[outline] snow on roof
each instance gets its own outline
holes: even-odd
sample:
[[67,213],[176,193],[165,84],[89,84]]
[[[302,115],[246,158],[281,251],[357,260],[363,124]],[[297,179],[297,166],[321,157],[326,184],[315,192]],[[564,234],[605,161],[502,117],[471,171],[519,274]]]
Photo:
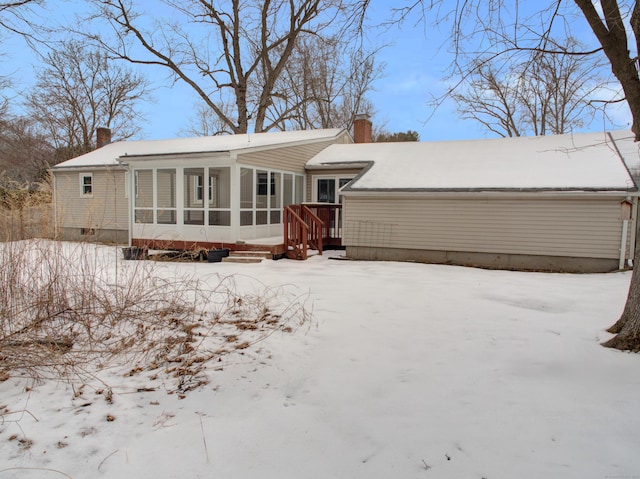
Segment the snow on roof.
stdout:
[[282,145],[291,143],[335,138],[344,130],[338,129],[319,129],[317,130],[309,130],[214,136],[193,138],[181,138],[166,140],[126,141],[111,143],[91,152],[56,165],[53,169],[76,167],[93,167],[114,166],[118,165],[118,159],[125,156],[130,157],[148,155],[197,153],[204,152],[222,152],[253,148]]
[[616,130],[609,133],[614,140],[615,144],[627,167],[633,176],[640,176],[640,143],[636,142],[633,133],[629,130]]
[[[529,190],[546,189],[627,190],[634,189],[634,184],[609,135],[604,132],[582,134],[437,142],[378,143],[363,144],[333,145],[316,155],[307,165],[314,167],[354,163],[370,162],[371,167],[344,190],[347,191],[372,190]],[[637,146],[625,140],[626,149],[634,149],[640,167]],[[619,138],[624,137],[620,131]]]

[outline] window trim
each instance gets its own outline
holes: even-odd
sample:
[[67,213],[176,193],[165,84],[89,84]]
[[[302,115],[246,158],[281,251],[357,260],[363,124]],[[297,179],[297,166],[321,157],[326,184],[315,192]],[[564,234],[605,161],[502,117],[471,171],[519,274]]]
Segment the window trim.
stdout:
[[[80,173],[79,177],[80,185],[80,197],[85,198],[93,198],[93,190],[94,186],[93,181],[93,173]],[[88,193],[84,190],[87,185],[90,188]],[[90,180],[88,184],[85,184],[85,179],[87,178]]]
[[193,204],[199,207],[204,204],[205,199],[204,194],[205,194],[204,179],[204,175],[198,175],[193,175],[192,179],[193,183],[192,188]]
[[[340,174],[336,175],[312,175],[312,202],[316,203],[320,202],[318,198],[318,180],[333,180],[335,183],[334,189],[336,198],[334,198],[336,202],[327,204],[339,204],[341,201],[341,193],[342,189],[346,186],[354,179],[356,175],[352,174],[351,175],[345,174],[343,175]],[[343,180],[347,180],[345,184],[341,188],[339,183]]]
[[[267,168],[263,166],[247,165],[243,164],[238,171],[242,179],[242,170],[251,171],[252,182],[252,206],[241,207],[239,211],[238,224],[240,228],[251,227],[282,226],[284,217],[283,212],[285,207],[284,188],[284,179],[287,174],[291,177],[291,197],[286,206],[296,203],[297,195],[304,201],[305,187],[305,175],[291,171]],[[258,200],[262,201],[261,197],[264,197],[265,204],[258,205]],[[246,222],[250,214],[252,218],[251,223]],[[242,190],[239,195],[242,205]]]

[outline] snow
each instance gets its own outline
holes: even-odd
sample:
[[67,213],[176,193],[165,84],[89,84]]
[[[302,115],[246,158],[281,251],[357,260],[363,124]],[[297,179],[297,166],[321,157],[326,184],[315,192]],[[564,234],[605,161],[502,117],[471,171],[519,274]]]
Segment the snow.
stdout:
[[640,176],[640,158],[639,145],[635,140],[634,134],[627,130],[616,130],[609,133],[614,140],[616,147],[620,153],[632,175],[636,176]]
[[[314,130],[262,133],[214,136],[191,138],[180,138],[164,140],[130,141],[124,141],[111,143],[91,152],[61,163],[55,166],[54,169],[83,167],[112,166],[118,165],[118,159],[140,155],[177,154],[212,152],[224,152],[252,148],[285,145],[289,143],[327,139],[332,139],[344,131],[337,129],[320,129]],[[134,158],[127,158],[126,161],[130,161]]]
[[[229,263],[162,263],[158,273],[168,277],[193,276],[214,284],[220,276],[235,275],[242,289],[257,281],[271,286],[286,286],[309,296],[314,320],[292,333],[277,332],[250,348],[229,356],[208,371],[210,383],[180,399],[142,376],[124,377],[120,369],[105,370],[75,399],[70,385],[50,381],[38,384],[15,377],[0,383],[0,406],[7,406],[0,427],[0,478],[254,478],[401,478],[574,478],[637,477],[640,472],[640,377],[637,373],[640,356],[607,349],[598,344],[611,336],[603,330],[616,320],[623,307],[631,273],[577,275],[493,271],[450,266],[384,262],[356,262],[331,259],[343,253],[329,252],[302,262],[283,260],[244,265]],[[103,382],[113,388],[113,405],[94,392]],[[115,262],[116,248],[96,247]],[[10,439],[13,434],[33,442],[30,447]],[[120,267],[134,267],[138,262],[121,262]],[[156,391],[138,392],[144,387],[155,387]]]
[[345,192],[384,189],[449,190],[488,189],[583,189],[628,190],[634,188],[634,184],[609,135],[605,132],[568,135],[434,142],[379,143],[366,144],[332,145],[315,156],[308,164],[313,167],[339,165],[343,166],[365,162],[371,162],[371,168],[345,188]]

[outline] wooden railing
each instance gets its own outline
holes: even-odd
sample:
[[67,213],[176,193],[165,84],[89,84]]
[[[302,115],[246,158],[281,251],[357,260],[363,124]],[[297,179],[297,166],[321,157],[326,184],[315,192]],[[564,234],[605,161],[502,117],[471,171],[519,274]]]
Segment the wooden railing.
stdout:
[[341,244],[342,229],[341,224],[341,205],[327,204],[314,204],[310,205],[290,205],[284,208],[284,238],[288,257],[292,259],[308,259],[308,249],[316,249],[322,255],[323,245],[328,244],[337,245]]
[[290,205],[284,208],[284,235],[285,245],[287,249],[287,258],[305,260],[308,256],[308,249],[315,249],[322,253],[322,221],[313,213],[309,209],[302,205]]
[[317,216],[323,223],[322,232],[323,243],[326,245],[342,245],[342,205],[340,204],[316,203],[318,204],[305,204],[304,206]]

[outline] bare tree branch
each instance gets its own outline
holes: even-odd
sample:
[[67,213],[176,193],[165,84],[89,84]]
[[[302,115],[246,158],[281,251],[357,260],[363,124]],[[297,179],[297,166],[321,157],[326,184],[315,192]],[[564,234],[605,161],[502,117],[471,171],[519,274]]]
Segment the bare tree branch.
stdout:
[[[165,1],[160,4],[177,18],[171,25],[158,23],[150,29],[147,16],[143,21],[131,2],[123,0],[93,0],[99,11],[94,18],[107,19],[114,33],[114,39],[107,39],[92,35],[91,39],[107,49],[112,56],[138,64],[160,66],[170,73],[174,79],[185,82],[224,125],[223,130],[244,134],[252,125],[255,132],[276,128],[274,101],[277,85],[298,45],[305,38],[323,34],[329,28],[340,30],[339,22],[346,22],[343,12],[345,0],[258,0],[214,2],[207,0]],[[231,112],[227,106],[231,104],[235,106]]]
[[67,42],[62,44],[59,50],[44,57],[44,68],[36,73],[37,81],[27,96],[27,107],[30,115],[47,133],[60,153],[59,161],[90,151],[95,148],[95,132],[97,127],[106,127],[111,128],[115,139],[127,139],[139,132],[141,116],[136,109],[138,103],[149,96],[147,79],[109,60],[104,53],[97,51],[86,51],[84,45],[76,42]]

